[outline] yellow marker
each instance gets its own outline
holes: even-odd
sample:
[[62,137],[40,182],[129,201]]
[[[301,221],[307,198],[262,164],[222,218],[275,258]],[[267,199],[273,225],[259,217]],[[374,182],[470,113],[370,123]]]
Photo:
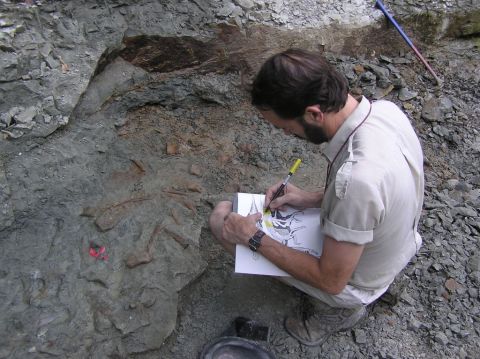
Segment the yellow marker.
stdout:
[[283,182],[277,190],[273,196],[269,204],[265,209],[264,214],[268,214],[270,211],[270,203],[282,194],[288,182],[292,176],[297,170],[301,163],[301,159],[297,159],[290,169],[288,174],[284,181]]

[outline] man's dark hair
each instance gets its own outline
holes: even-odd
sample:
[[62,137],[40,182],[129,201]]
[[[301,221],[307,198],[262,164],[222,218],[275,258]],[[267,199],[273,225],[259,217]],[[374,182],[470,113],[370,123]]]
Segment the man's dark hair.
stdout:
[[271,57],[264,63],[254,80],[251,90],[252,104],[260,110],[273,110],[280,118],[287,119],[298,118],[304,114],[305,108],[311,105],[319,105],[322,112],[336,112],[345,106],[348,94],[348,81],[333,66],[329,64],[321,54],[299,49],[290,49]]

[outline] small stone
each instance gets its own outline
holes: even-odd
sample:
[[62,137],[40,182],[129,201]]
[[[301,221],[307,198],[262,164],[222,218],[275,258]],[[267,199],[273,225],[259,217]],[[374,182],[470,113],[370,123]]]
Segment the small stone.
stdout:
[[445,288],[451,292],[453,292],[461,286],[452,278],[449,278],[445,283]]
[[448,344],[449,341],[448,338],[445,333],[441,332],[437,332],[435,335],[434,340],[438,343],[444,345]]
[[453,313],[449,313],[448,315],[448,319],[449,318],[451,323],[458,323],[458,317]]
[[2,131],[2,132],[6,138],[10,138],[15,139],[22,137],[25,133],[23,131],[12,129],[11,131],[3,130]]
[[248,10],[254,7],[255,5],[255,3],[251,0],[236,0],[236,4],[242,8],[246,10]]
[[421,115],[423,119],[433,122],[437,122],[444,121],[446,116],[444,116],[452,111],[453,105],[450,99],[444,96],[439,98],[433,97],[427,100],[424,104]]
[[459,334],[461,331],[460,325],[458,324],[454,324],[450,326],[450,330],[454,333]]
[[189,171],[190,173],[191,174],[199,177],[202,176],[202,171],[200,167],[201,166],[195,165],[197,164],[192,164],[190,167]]
[[469,278],[475,283],[478,285],[480,285],[480,271],[474,271],[469,274]]
[[394,88],[393,84],[386,87],[388,88],[377,88],[373,98],[376,100],[383,98],[389,94]]
[[400,296],[401,299],[410,305],[412,305],[412,307],[415,303],[415,301],[407,292],[403,292]]
[[397,89],[401,89],[405,87],[406,87],[406,81],[402,78],[396,78],[398,79],[394,79],[392,82],[396,90]]
[[64,126],[66,126],[67,125],[69,121],[69,117],[67,116],[57,116],[57,120],[59,124],[59,125]]
[[167,155],[174,155],[179,153],[179,147],[177,143],[167,143],[166,147],[166,151]]
[[236,7],[233,3],[229,3],[218,10],[217,15],[218,16],[222,17],[226,17],[232,14]]
[[466,359],[468,357],[468,353],[462,348],[461,347],[458,353],[458,355],[459,359]]
[[415,331],[419,330],[422,326],[422,322],[415,318],[411,318],[409,322],[408,327],[409,329]]
[[477,288],[469,288],[468,291],[469,296],[473,299],[478,298],[478,295],[479,293]]
[[442,121],[443,119],[443,115],[440,109],[436,100],[437,99],[432,99],[425,102],[425,103],[422,110],[422,115],[421,113],[422,118],[428,121],[435,122]]
[[10,110],[5,113],[0,114],[0,121],[4,123],[8,126],[10,126],[12,121],[15,117],[15,116],[25,110],[21,107],[12,107]]
[[260,168],[260,169],[267,170],[268,170],[269,166],[268,168],[268,164],[262,161],[257,161],[256,166]]
[[360,78],[362,82],[363,82],[366,84],[375,84],[377,79],[376,75],[373,72],[367,71],[363,73]]
[[441,97],[439,102],[440,108],[442,111],[443,112],[447,114],[447,113],[451,113],[453,108],[453,104],[451,100],[447,97],[443,96]]
[[357,74],[361,74],[365,72],[365,68],[362,65],[358,64],[356,65],[355,65],[353,69],[354,69],[354,70]]
[[477,254],[472,256],[468,259],[466,267],[469,272],[475,272],[480,271],[480,255]]
[[399,94],[398,96],[400,101],[408,101],[416,97],[417,97],[418,93],[413,91],[411,91],[406,88],[402,88],[399,92]]
[[436,221],[434,219],[430,218],[426,218],[423,223],[425,227],[430,228],[431,228],[435,225]]
[[453,207],[451,211],[452,216],[459,215],[465,217],[477,217],[477,213],[476,210],[470,207]]
[[128,268],[134,268],[142,264],[146,264],[151,262],[153,259],[152,255],[147,251],[142,251],[144,252],[139,252],[131,254],[126,260],[126,264]]
[[439,125],[435,126],[434,125],[433,129],[432,129],[434,133],[442,137],[447,137],[450,133],[448,129],[442,126],[437,126]]
[[195,182],[189,182],[187,185],[187,189],[192,192],[202,193],[204,192],[204,188],[199,184]]
[[365,331],[362,329],[354,329],[353,332],[355,338],[355,342],[358,344],[365,344],[367,341],[367,337]]
[[396,57],[398,58],[393,58],[392,61],[394,64],[410,64],[411,62],[411,60],[404,57]]
[[379,58],[382,61],[388,63],[392,63],[392,59],[389,57],[382,55],[380,55]]
[[446,189],[451,190],[455,189],[455,188],[460,181],[457,179],[448,179],[444,185],[444,186]]

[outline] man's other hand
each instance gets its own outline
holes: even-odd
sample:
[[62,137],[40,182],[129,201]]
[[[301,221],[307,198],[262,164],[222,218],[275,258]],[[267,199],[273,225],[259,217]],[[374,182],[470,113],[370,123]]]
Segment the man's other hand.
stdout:
[[231,212],[225,217],[224,224],[222,232],[222,237],[227,241],[232,244],[240,244],[247,245],[250,238],[256,233],[257,229],[256,222],[262,218],[262,214],[260,213],[249,215],[245,217],[240,215],[236,213]]

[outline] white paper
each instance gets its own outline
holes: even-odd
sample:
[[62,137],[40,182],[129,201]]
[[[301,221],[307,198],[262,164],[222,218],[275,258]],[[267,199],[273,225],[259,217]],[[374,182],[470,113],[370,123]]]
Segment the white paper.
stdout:
[[[286,211],[277,211],[270,215],[263,215],[262,220],[257,223],[257,227],[262,229],[267,235],[285,245],[294,249],[306,252],[317,257],[321,255],[323,244],[323,235],[321,231],[320,218],[320,208],[313,208],[300,210],[289,207]],[[276,266],[260,254],[252,251],[247,247],[243,245],[236,245],[235,272],[240,273],[259,274],[277,276],[291,276]],[[236,212],[244,216],[260,212],[263,213],[263,208],[265,196],[261,194],[237,193],[237,197],[235,201]]]

